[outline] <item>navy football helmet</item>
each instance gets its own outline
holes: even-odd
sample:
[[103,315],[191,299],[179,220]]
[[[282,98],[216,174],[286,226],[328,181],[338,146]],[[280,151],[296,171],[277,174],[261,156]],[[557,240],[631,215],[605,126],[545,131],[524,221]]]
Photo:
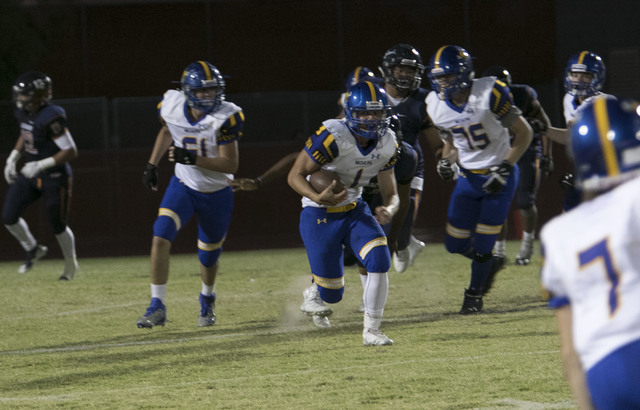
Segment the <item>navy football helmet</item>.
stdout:
[[[447,99],[454,91],[466,89],[470,87],[475,75],[472,58],[466,50],[458,46],[450,45],[446,45],[437,50],[431,58],[429,70],[429,77],[433,90],[437,92],[441,99]],[[438,81],[439,78],[453,74],[453,78],[450,82]]]
[[586,191],[602,191],[613,187],[635,176],[640,175],[640,109],[636,101],[626,100],[618,100],[611,96],[598,96],[578,110],[576,120],[571,129],[571,152],[575,163],[579,185]]
[[[369,81],[365,81],[357,84],[349,89],[346,96],[345,113],[346,123],[351,132],[362,137],[369,139],[376,140],[385,134],[389,127],[390,122],[391,110],[386,92],[379,86]],[[376,111],[376,118],[371,119],[367,118],[360,118],[363,113],[369,114]]]
[[346,81],[346,85],[345,90],[349,90],[353,86],[360,82],[372,79],[374,77],[374,73],[367,67],[362,66],[358,66],[349,74]]
[[[422,76],[425,69],[422,58],[417,50],[409,44],[397,44],[388,50],[383,57],[382,65],[379,68],[383,76],[385,83],[389,84],[401,92],[410,92],[418,88],[422,81]],[[402,76],[396,77],[393,72],[393,68],[397,66],[402,66],[409,67],[414,69],[414,74],[410,76]]]
[[[183,71],[180,82],[182,90],[185,94],[187,98],[187,104],[192,107],[207,114],[217,111],[225,99],[225,81],[219,70],[211,64],[205,61],[196,61],[187,66]],[[195,89],[216,88],[216,94],[214,98],[201,99],[195,96]]]
[[19,76],[13,86],[13,99],[16,107],[30,113],[35,113],[44,105],[52,99],[52,81],[49,76],[41,72],[35,71],[28,71]]
[[[569,60],[565,70],[565,80],[564,84],[566,92],[572,95],[581,97],[594,95],[601,90],[605,81],[606,69],[602,58],[598,55],[589,51],[583,51],[572,56]],[[572,73],[590,73],[594,76],[590,83],[578,81],[572,81],[570,75]]]
[[483,77],[492,76],[496,77],[499,80],[505,83],[509,88],[512,83],[512,77],[509,71],[505,67],[498,65],[494,65],[489,67],[484,71],[482,75]]

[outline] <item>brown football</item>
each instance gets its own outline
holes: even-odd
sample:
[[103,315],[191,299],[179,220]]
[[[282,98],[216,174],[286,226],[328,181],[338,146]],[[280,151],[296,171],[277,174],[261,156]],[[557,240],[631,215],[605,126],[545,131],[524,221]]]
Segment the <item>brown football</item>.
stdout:
[[312,187],[319,193],[326,189],[330,185],[333,180],[338,181],[333,189],[334,194],[340,193],[345,187],[339,177],[337,173],[324,169],[320,169],[310,175],[309,181]]

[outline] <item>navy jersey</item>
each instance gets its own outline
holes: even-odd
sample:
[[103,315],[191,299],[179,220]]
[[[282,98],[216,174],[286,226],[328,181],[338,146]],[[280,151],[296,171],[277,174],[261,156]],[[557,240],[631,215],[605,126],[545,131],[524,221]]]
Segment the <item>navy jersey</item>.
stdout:
[[[530,86],[522,84],[512,84],[509,88],[511,92],[514,105],[522,110],[522,114],[527,120],[536,118],[539,108],[533,106],[533,101],[537,99],[537,92]],[[542,144],[541,133],[534,133],[533,138],[531,143],[529,149],[542,153]]]
[[[47,104],[33,116],[29,116],[24,110],[16,109],[14,113],[19,123],[20,133],[24,141],[24,151],[23,155],[26,162],[37,161],[54,155],[61,150],[55,142],[56,138],[62,136],[67,130],[66,112],[61,106]],[[65,164],[59,164],[44,171],[45,175],[61,171],[65,168]]]

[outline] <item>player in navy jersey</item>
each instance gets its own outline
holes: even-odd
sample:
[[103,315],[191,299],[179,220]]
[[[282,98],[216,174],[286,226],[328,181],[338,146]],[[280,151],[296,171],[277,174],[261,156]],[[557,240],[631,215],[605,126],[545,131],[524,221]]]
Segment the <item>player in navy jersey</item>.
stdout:
[[[447,45],[438,49],[431,58],[429,74],[433,89],[427,97],[427,111],[431,120],[441,131],[445,140],[443,155],[437,166],[438,173],[445,181],[457,179],[448,206],[445,246],[449,252],[461,254],[471,259],[471,279],[468,287],[465,291],[461,314],[473,314],[481,311],[483,307],[483,297],[489,290],[496,271],[492,258],[492,251],[497,237],[507,216],[517,184],[518,176],[517,162],[529,146],[532,138],[532,130],[513,102],[506,85],[492,77],[487,77],[476,79],[471,55],[459,46]],[[454,163],[459,166],[459,173],[454,169]]]
[[[388,129],[390,112],[386,94],[383,89],[366,80],[349,89],[345,110],[345,118],[328,120],[308,139],[304,149],[300,152],[288,176],[288,184],[302,196],[302,210],[300,220],[300,232],[307,252],[314,283],[310,288],[305,289],[302,310],[310,315],[328,315],[332,311],[324,303],[338,303],[342,298],[345,286],[343,260],[343,246],[349,247],[367,269],[367,281],[364,293],[363,345],[388,345],[394,343],[380,329],[388,291],[388,272],[391,260],[386,238],[381,226],[388,223],[396,212],[399,203],[393,169],[396,159],[397,146],[394,133]],[[309,175],[321,168],[336,172],[346,188],[337,194],[333,192],[334,182],[322,192],[316,192],[308,181]],[[373,176],[377,176],[383,200],[381,205],[372,210],[362,201],[362,189]]]
[[[67,221],[72,191],[72,172],[69,162],[78,156],[77,147],[68,129],[65,110],[60,106],[50,103],[52,96],[52,81],[46,74],[31,70],[19,76],[13,87],[13,96],[16,107],[15,114],[20,126],[20,135],[6,163],[4,173],[6,181],[10,184],[5,200],[2,213],[3,224],[18,241],[26,253],[25,263],[20,266],[19,272],[24,273],[33,268],[35,262],[46,255],[48,248],[36,241],[26,222],[21,216],[24,211],[39,198],[43,198],[52,228],[64,256],[65,268],[59,280],[72,280],[78,269],[74,234],[67,225]],[[17,173],[17,163],[22,158],[25,163],[21,170]]]
[[640,110],[637,102],[612,98],[608,96],[595,96],[578,111],[570,128],[571,154],[575,164],[577,184],[583,194],[582,202],[578,206],[549,221],[540,232],[543,251],[542,283],[550,295],[549,306],[556,311],[564,372],[580,409],[640,409],[640,403],[640,283],[640,163]]
[[216,296],[214,289],[219,266],[219,260],[230,222],[233,209],[233,192],[228,182],[237,170],[239,161],[238,142],[242,135],[244,126],[244,115],[240,107],[225,100],[225,81],[217,68],[206,61],[197,61],[188,65],[183,71],[180,82],[181,90],[167,90],[159,106],[159,114],[162,124],[143,176],[143,183],[148,189],[157,190],[158,186],[157,165],[168,150],[170,162],[175,162],[175,174],[171,179],[163,197],[154,226],[151,253],[151,302],[145,314],[136,320],[138,328],[151,328],[157,325],[164,326],[166,319],[165,299],[169,275],[169,261],[171,245],[181,228],[195,215],[198,219],[198,232],[197,251],[200,264],[201,290],[199,295],[200,311],[198,327],[214,326],[216,319],[215,308]]
[[[549,118],[538,100],[536,91],[532,87],[522,84],[513,84],[510,72],[504,67],[496,65],[488,68],[483,72],[483,77],[493,76],[507,85],[511,93],[514,105],[518,107],[533,130],[533,138],[530,146],[518,161],[519,173],[519,179],[515,197],[515,203],[521,214],[523,222],[523,233],[520,250],[515,261],[516,265],[529,265],[533,252],[533,244],[538,218],[538,213],[536,203],[537,194],[542,174],[548,174],[552,169],[552,143],[544,135],[550,124]],[[494,256],[499,257],[506,263],[505,249],[506,245],[506,223],[494,248]]]
[[411,183],[411,196],[410,207],[397,239],[397,250],[393,256],[394,269],[398,272],[403,272],[412,265],[419,252],[424,248],[425,244],[417,239],[412,233],[424,189],[424,156],[420,140],[425,140],[437,160],[441,157],[442,143],[436,130],[432,128],[427,116],[425,106],[425,101],[428,91],[420,86],[424,69],[423,61],[418,51],[410,45],[402,43],[395,45],[386,51],[381,64],[379,68],[383,77],[381,83],[388,95],[393,112],[399,119],[402,140],[414,149],[417,155],[417,164],[414,177]]

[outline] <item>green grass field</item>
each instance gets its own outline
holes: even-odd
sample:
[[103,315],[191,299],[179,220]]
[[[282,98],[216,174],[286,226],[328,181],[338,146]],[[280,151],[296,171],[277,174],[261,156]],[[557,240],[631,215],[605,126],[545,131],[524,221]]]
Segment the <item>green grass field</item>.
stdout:
[[[136,328],[136,318],[144,313],[149,301],[148,257],[80,259],[81,271],[73,282],[57,282],[63,264],[61,260],[41,260],[30,273],[18,275],[19,262],[0,263],[3,285],[0,291],[0,408],[188,408],[353,409],[360,408],[409,409],[562,409],[575,408],[562,373],[554,317],[540,298],[538,257],[527,268],[510,265],[498,275],[493,291],[485,299],[485,313],[472,316],[457,315],[469,277],[469,262],[460,256],[447,254],[442,244],[429,244],[411,269],[402,274],[390,272],[390,290],[382,330],[396,342],[393,346],[369,347],[362,346],[362,314],[358,312],[362,290],[356,269],[347,269],[345,298],[333,307],[332,329],[318,329],[299,310],[302,289],[309,284],[308,266],[304,249],[223,253],[216,291],[218,323],[212,328],[198,328],[200,279],[196,255],[173,255],[167,299],[168,319],[166,326],[148,330]],[[519,243],[510,241],[508,251],[512,261]]]

